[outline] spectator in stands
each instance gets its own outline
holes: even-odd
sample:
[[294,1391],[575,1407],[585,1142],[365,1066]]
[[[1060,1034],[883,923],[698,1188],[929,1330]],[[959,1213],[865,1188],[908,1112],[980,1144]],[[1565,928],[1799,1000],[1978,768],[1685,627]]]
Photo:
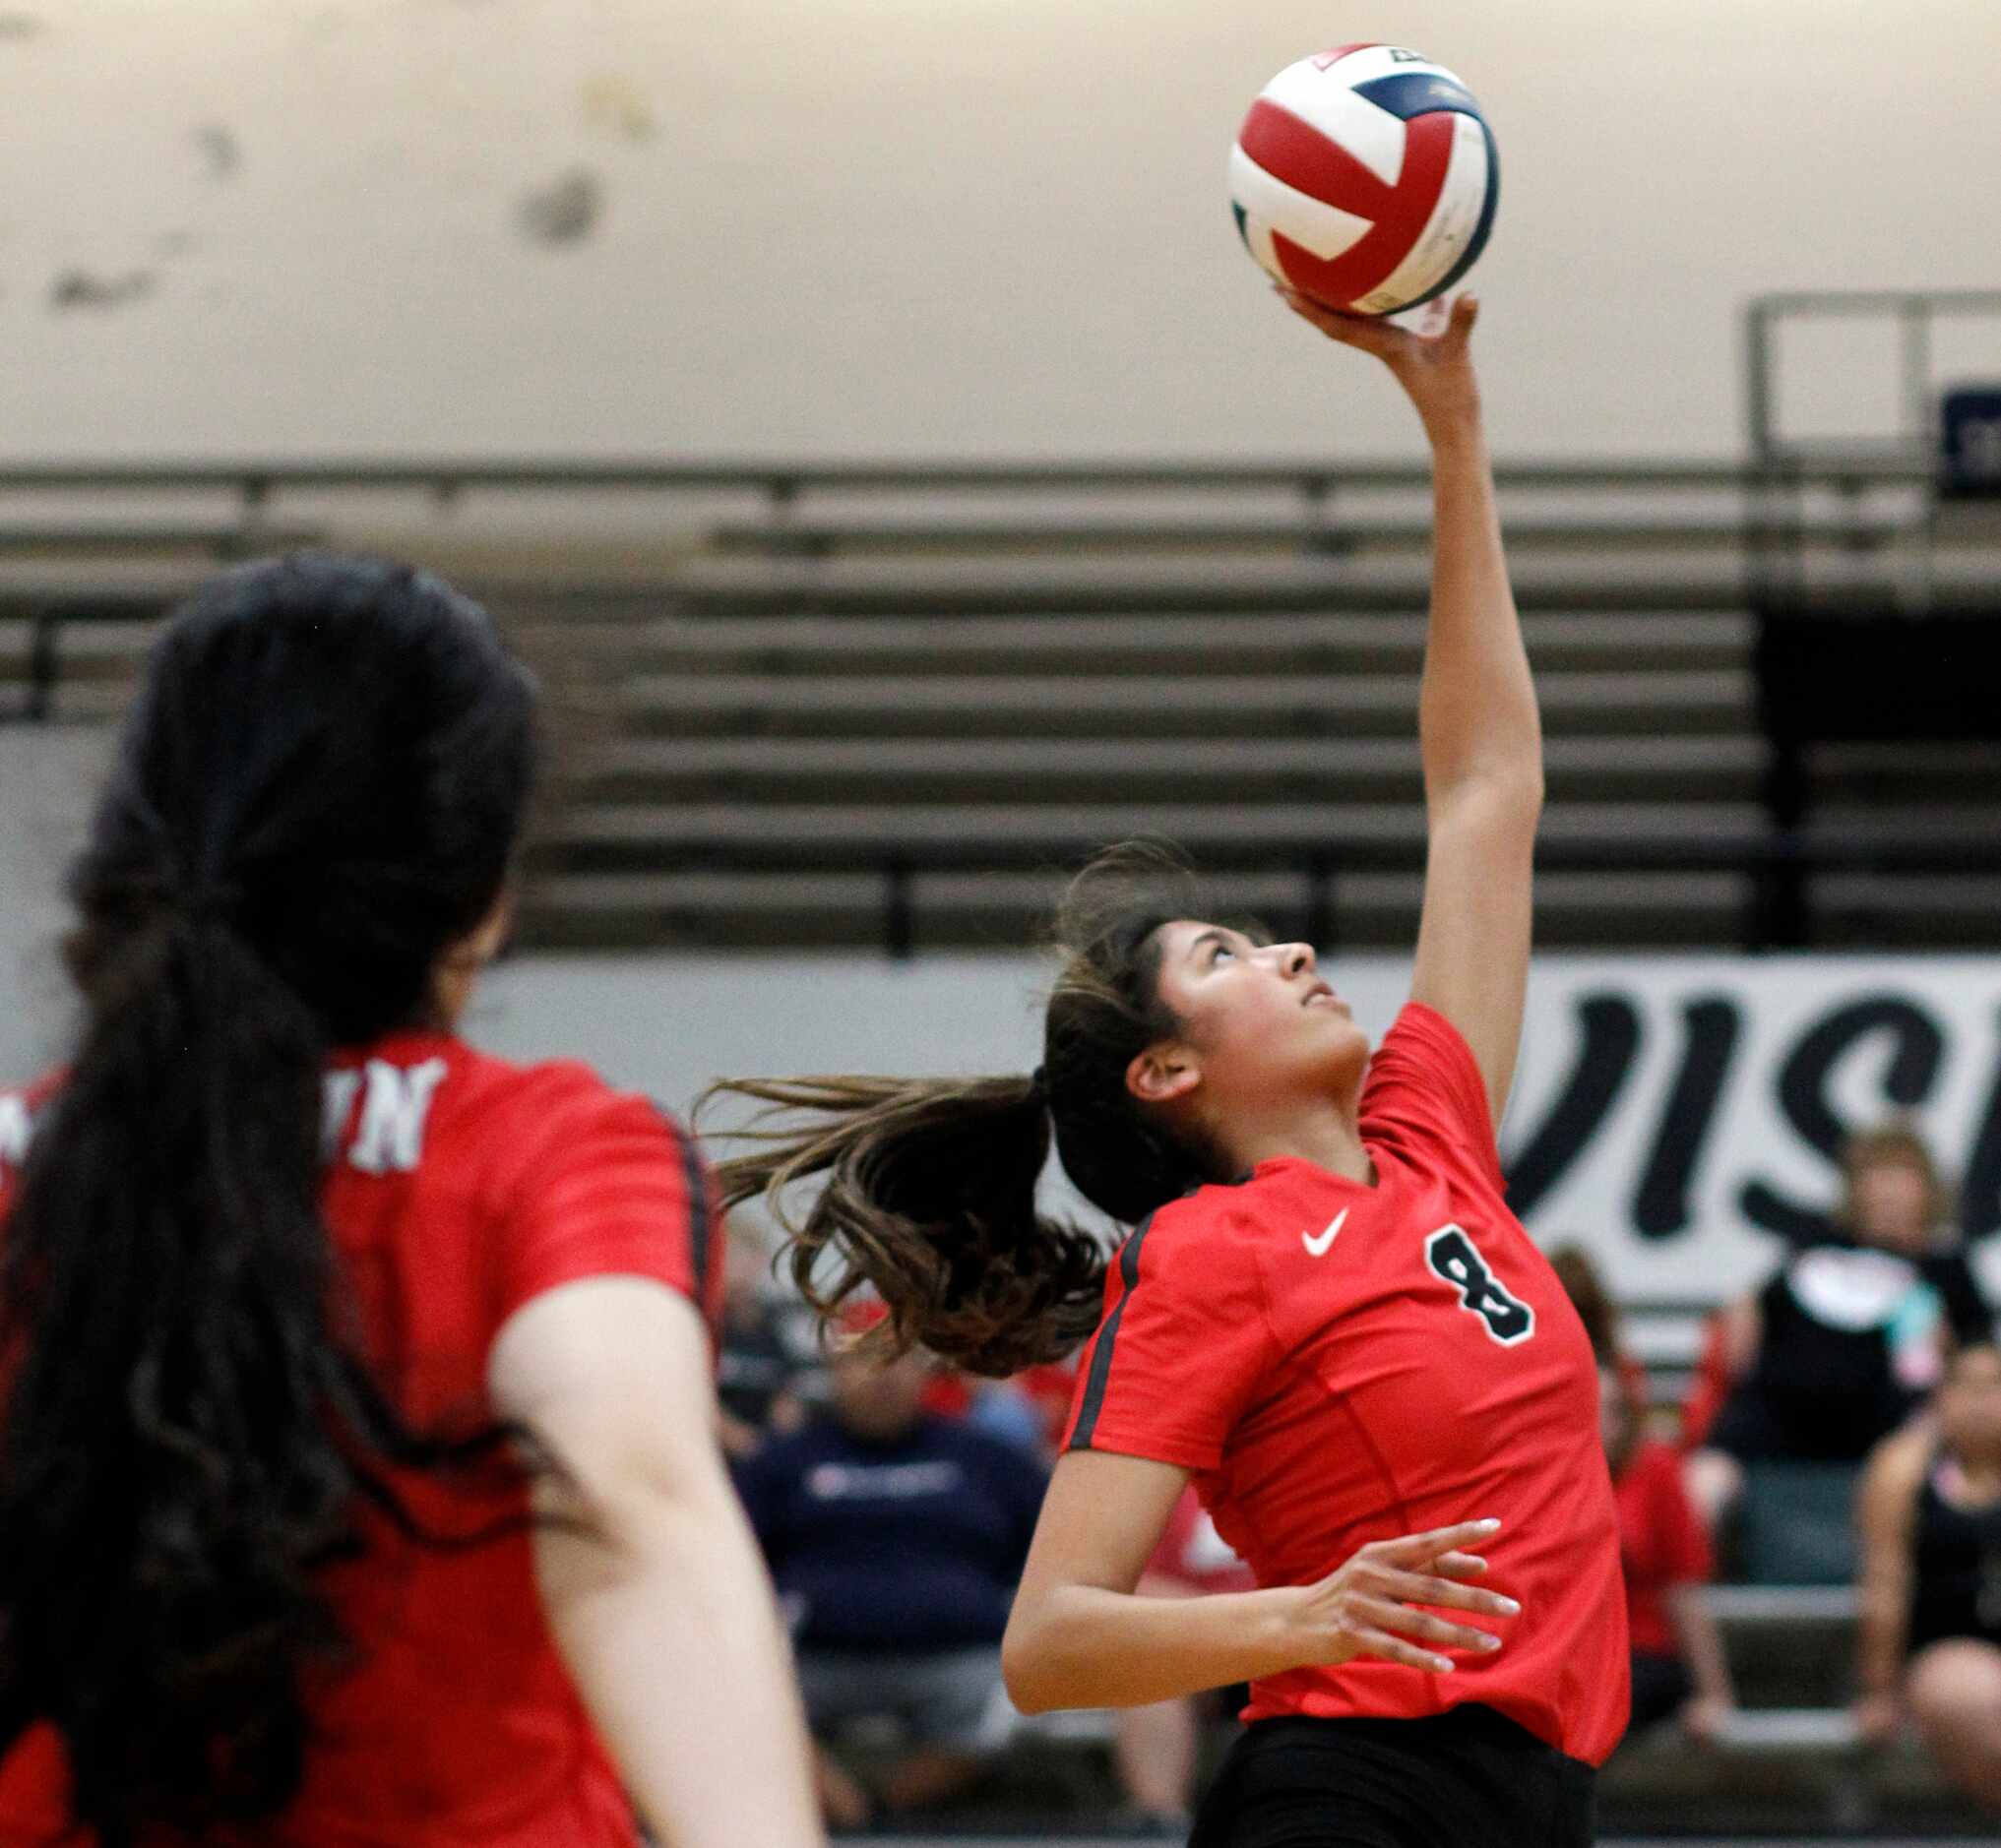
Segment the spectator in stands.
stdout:
[[785,1335],[780,1305],[769,1272],[769,1251],[740,1213],[730,1218],[723,1313],[717,1360],[721,1442],[728,1456],[740,1459],[752,1454],[769,1434],[796,1430],[806,1414],[797,1387],[802,1365]]
[[1602,1366],[1614,1369],[1637,1421],[1644,1425],[1652,1397],[1643,1364],[1625,1347],[1618,1309],[1589,1254],[1580,1244],[1568,1243],[1551,1249],[1547,1259],[1582,1321],[1593,1350]]
[[965,1423],[972,1429],[1013,1444],[1035,1456],[1047,1459],[1043,1419],[1035,1405],[1015,1382],[983,1379],[934,1360],[922,1402],[922,1411],[950,1421]]
[[1718,1626],[1702,1602],[1701,1589],[1713,1573],[1708,1536],[1685,1492],[1679,1453],[1669,1445],[1646,1436],[1625,1381],[1615,1367],[1600,1363],[1601,1423],[1618,1513],[1632,1659],[1632,1706],[1628,1738],[1673,1716],[1692,1737],[1706,1740],[1717,1736],[1734,1709],[1734,1694]]
[[1032,1456],[1043,1457],[1046,1446],[1045,1423],[1036,1402],[1013,1381],[981,1381],[974,1385],[967,1419],[972,1428],[1013,1444]]
[[[1240,1687],[1117,1710],[1113,1760],[1126,1800],[1126,1809],[1115,1824],[1127,1835],[1181,1840],[1187,1833],[1205,1715],[1234,1711],[1243,1705],[1248,1691]],[[1185,1597],[1253,1590],[1256,1581],[1247,1567],[1219,1536],[1192,1486],[1184,1491],[1135,1589],[1140,1595]]]
[[[770,1442],[738,1468],[739,1486],[792,1627],[809,1720],[821,1745],[820,1787],[829,1821],[839,1827],[860,1827],[877,1810],[894,1814],[940,1802],[967,1785],[1006,1741],[1015,1719],[1002,1684],[999,1645],[1045,1487],[1045,1471],[1024,1448],[922,1409],[934,1363],[919,1352],[888,1358],[865,1336],[884,1312],[874,1303],[844,1318],[845,1339],[829,1360],[830,1407],[795,1433]],[[872,1788],[826,1749],[858,1722],[893,1721],[900,1733],[898,1756]]]
[[2001,1349],[1986,1343],[1963,1347],[1953,1361],[1932,1422],[1900,1432],[1880,1444],[1867,1465],[1858,1506],[1862,1552],[1858,1724],[1865,1738],[1882,1741],[1908,1716],[1948,1779],[1984,1806],[2001,1813]]
[[1617,1308],[1590,1257],[1577,1245],[1552,1250],[1549,1261],[1577,1308],[1599,1364],[1601,1427],[1618,1515],[1632,1659],[1632,1710],[1627,1736],[1631,1738],[1673,1716],[1696,1739],[1714,1738],[1734,1710],[1734,1694],[1719,1629],[1701,1600],[1700,1588],[1713,1575],[1709,1538],[1686,1494],[1678,1451],[1648,1434],[1645,1375],[1623,1344]]
[[1079,1354],[1074,1352],[1061,1360],[1031,1366],[1013,1376],[1011,1383],[1036,1410],[1041,1427],[1041,1452],[1052,1461],[1059,1454],[1078,1377]]
[[1950,1224],[1947,1196],[1929,1148],[1913,1128],[1894,1123],[1853,1137],[1843,1153],[1844,1201],[1826,1237],[1793,1252],[1759,1291],[1722,1312],[1688,1414],[1685,1441],[1697,1447],[1686,1462],[1690,1489],[1713,1531],[1743,1492],[1746,1464],[1792,1462],[1858,1466],[1873,1447],[1905,1422],[1937,1386],[1953,1342],[1987,1339],[1991,1316]]

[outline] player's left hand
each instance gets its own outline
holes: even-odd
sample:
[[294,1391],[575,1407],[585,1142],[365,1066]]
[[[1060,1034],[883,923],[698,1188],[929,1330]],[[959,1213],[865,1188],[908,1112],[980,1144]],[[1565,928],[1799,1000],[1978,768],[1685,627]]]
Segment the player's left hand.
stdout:
[[1441,1650],[1454,1647],[1483,1656],[1501,1648],[1502,1637],[1480,1627],[1457,1623],[1437,1614],[1444,1608],[1505,1620],[1520,1614],[1515,1600],[1469,1582],[1486,1574],[1486,1560],[1464,1549],[1490,1539],[1500,1522],[1487,1519],[1366,1543],[1323,1580],[1282,1592],[1289,1607],[1287,1623],[1297,1645],[1290,1666],[1338,1666],[1362,1655],[1434,1673],[1451,1673],[1455,1662]]

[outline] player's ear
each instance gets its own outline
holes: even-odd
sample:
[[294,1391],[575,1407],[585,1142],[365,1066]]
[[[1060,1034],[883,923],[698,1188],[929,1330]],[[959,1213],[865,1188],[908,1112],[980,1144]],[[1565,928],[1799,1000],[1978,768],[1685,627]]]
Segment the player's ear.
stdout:
[[1187,1045],[1177,1041],[1160,1041],[1136,1056],[1125,1071],[1128,1092],[1141,1102],[1152,1105],[1164,1104],[1191,1094],[1201,1083],[1201,1067]]
[[515,894],[511,888],[500,893],[485,917],[465,937],[447,947],[433,972],[433,1000],[436,1013],[445,1026],[454,1027],[469,1004],[474,982],[487,965],[499,955],[512,934],[515,912]]

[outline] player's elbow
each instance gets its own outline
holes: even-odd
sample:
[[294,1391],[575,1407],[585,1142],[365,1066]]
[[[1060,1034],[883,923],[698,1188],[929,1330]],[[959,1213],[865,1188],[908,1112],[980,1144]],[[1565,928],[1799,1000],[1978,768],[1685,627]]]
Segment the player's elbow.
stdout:
[[1468,797],[1483,806],[1495,819],[1510,818],[1533,822],[1539,815],[1547,792],[1538,738],[1500,761],[1482,766],[1479,771],[1469,780],[1466,790]]
[[1022,1714],[1031,1715],[1048,1711],[1059,1705],[1050,1680],[1051,1662],[1043,1627],[1037,1621],[1034,1609],[1018,1598],[1012,1613],[1001,1644],[1001,1664],[1003,1680],[1011,1702]]
[[1533,752],[1514,771],[1511,779],[1518,791],[1517,799],[1532,820],[1539,817],[1546,798],[1546,781],[1538,737]]
[[1546,793],[1539,754],[1523,761],[1485,765],[1448,779],[1428,778],[1427,797],[1433,835],[1456,831],[1475,834],[1489,847],[1504,839],[1517,839],[1525,850],[1532,851]]

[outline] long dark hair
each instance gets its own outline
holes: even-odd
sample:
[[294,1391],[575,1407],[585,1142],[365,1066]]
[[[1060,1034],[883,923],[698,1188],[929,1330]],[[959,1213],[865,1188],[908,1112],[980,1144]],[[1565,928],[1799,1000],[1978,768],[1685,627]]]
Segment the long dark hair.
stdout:
[[1065,1170],[1082,1195],[1113,1219],[1130,1225],[1206,1180],[1222,1178],[1213,1152],[1189,1141],[1132,1097],[1125,1075],[1136,1055],[1183,1028],[1159,995],[1160,926],[1201,912],[1201,893],[1180,856],[1157,844],[1132,841],[1102,852],[1068,887],[1051,931],[1061,961],[1045,1011],[1043,1066],[1035,1075],[934,1079],[846,1077],[727,1079],[710,1088],[703,1106],[731,1095],[758,1101],[764,1112],[719,1136],[745,1147],[718,1167],[726,1205],[761,1198],[787,1236],[786,1256],[795,1284],[824,1317],[860,1288],[872,1287],[890,1308],[887,1340],[921,1343],[972,1372],[1000,1376],[1066,1354],[1092,1331],[1100,1311],[1106,1247],[1094,1233],[1036,1211],[1035,1189],[1053,1144]]
[[491,1431],[428,1437],[410,1430],[356,1353],[320,1214],[322,1073],[329,1050],[426,1019],[439,958],[486,918],[505,888],[532,778],[534,692],[480,609],[427,574],[376,562],[305,554],[217,578],[178,611],[156,646],[69,891],[78,918],[64,949],[84,1008],[76,1052],[32,1141],[0,1255],[0,1751],[35,1720],[52,1722],[68,1750],[77,1818],[114,1848],[151,1821],[191,1829],[277,1813],[298,1791],[314,1678],[340,1668],[344,1642],[319,1569],[357,1548],[364,1505],[418,1535],[389,1470],[454,1471],[495,1448]]

